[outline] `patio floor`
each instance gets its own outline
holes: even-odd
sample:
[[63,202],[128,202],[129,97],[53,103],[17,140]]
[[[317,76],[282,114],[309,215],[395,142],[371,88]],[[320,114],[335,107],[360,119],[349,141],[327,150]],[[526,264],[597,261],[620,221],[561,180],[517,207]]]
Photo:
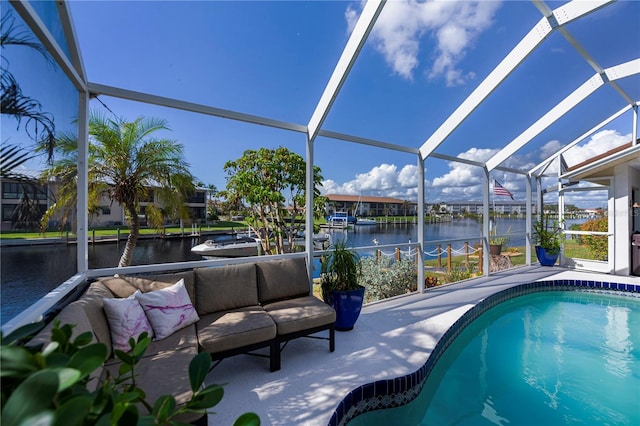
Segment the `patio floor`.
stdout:
[[491,294],[515,285],[545,279],[595,279],[598,275],[602,281],[637,284],[640,279],[636,277],[622,277],[573,271],[554,267],[529,266],[517,268],[456,284],[434,288],[422,294],[414,294],[365,306],[354,329],[349,332],[336,332],[336,351],[329,353],[328,341],[302,338],[290,342],[282,352],[282,370],[273,373],[268,370],[268,359],[242,355],[225,360],[210,373],[206,383],[225,383],[225,397],[214,409],[217,414],[209,416],[210,424],[231,425],[238,416],[247,411],[257,412],[263,425],[326,425],[336,407],[346,394],[357,386],[378,380],[405,375],[414,371],[423,365],[439,339],[454,322],[470,308]]

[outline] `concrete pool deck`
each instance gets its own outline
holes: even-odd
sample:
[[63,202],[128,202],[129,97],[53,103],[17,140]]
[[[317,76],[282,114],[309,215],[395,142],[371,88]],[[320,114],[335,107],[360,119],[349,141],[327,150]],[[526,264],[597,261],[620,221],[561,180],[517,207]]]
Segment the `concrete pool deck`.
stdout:
[[282,352],[282,370],[273,373],[269,371],[267,359],[242,355],[225,360],[208,375],[207,382],[225,384],[225,398],[213,409],[217,414],[209,416],[210,424],[231,425],[238,416],[247,411],[257,412],[263,425],[327,425],[337,405],[352,389],[367,383],[404,375],[415,371],[424,364],[438,341],[451,325],[469,309],[490,295],[516,285],[542,280],[572,279],[605,281],[640,285],[640,277],[625,277],[569,270],[556,267],[529,266],[517,268],[455,284],[431,288],[426,293],[409,295],[365,306],[354,329],[349,332],[336,332],[336,349],[334,353],[329,352],[327,340],[297,339],[289,343]]

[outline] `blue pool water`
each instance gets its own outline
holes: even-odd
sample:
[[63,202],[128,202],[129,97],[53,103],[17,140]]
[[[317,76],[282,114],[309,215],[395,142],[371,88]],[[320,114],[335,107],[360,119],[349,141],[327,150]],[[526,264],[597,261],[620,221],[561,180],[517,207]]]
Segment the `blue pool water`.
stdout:
[[445,351],[437,362],[416,399],[404,406],[365,413],[353,419],[348,425],[553,425],[564,424],[603,425],[640,425],[640,298],[575,291],[546,291],[513,298],[488,310],[467,326]]

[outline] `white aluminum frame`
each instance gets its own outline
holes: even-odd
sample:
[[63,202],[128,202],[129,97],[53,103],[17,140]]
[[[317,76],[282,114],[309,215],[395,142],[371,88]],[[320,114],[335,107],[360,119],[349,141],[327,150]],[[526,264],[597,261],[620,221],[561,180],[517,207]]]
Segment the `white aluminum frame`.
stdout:
[[[481,167],[483,171],[483,205],[488,212],[490,173],[493,169],[526,175],[527,241],[527,264],[530,264],[532,184],[535,178],[538,212],[542,210],[541,176],[554,157],[561,159],[561,154],[587,136],[632,108],[634,144],[637,136],[638,104],[614,82],[619,79],[640,73],[640,58],[604,70],[566,29],[567,24],[597,11],[613,2],[609,0],[587,2],[575,0],[552,10],[542,0],[531,0],[544,16],[539,21],[444,122],[417,148],[330,131],[323,128],[324,122],[387,0],[368,0],[307,125],[297,124],[125,89],[87,81],[82,57],[79,50],[69,6],[65,1],[56,2],[70,52],[69,59],[27,0],[8,0],[45,47],[79,92],[78,132],[79,146],[78,243],[78,273],[57,290],[59,294],[65,293],[65,285],[78,282],[103,271],[88,270],[87,157],[89,98],[100,94],[178,109],[306,134],[307,179],[306,224],[309,231],[313,225],[313,178],[314,146],[317,136],[383,148],[416,155],[419,175],[418,192],[418,214],[424,217],[425,177],[425,159],[432,157]],[[557,29],[570,44],[597,73],[485,163],[441,154],[434,152],[502,82],[507,78]],[[625,107],[529,171],[501,166],[507,158],[528,143],[543,130],[606,83],[611,85],[626,103]],[[485,274],[489,273],[488,249],[489,217],[484,215],[483,225]],[[312,234],[308,231],[306,240],[307,258],[310,264],[313,257]],[[418,232],[421,255],[424,249],[424,223],[418,220]],[[424,270],[418,269],[418,288],[424,291]],[[151,266],[154,270],[170,268],[168,264]],[[10,322],[12,327],[19,325],[21,318]],[[34,318],[37,313],[31,312],[29,318]],[[571,175],[559,175],[559,180]]]

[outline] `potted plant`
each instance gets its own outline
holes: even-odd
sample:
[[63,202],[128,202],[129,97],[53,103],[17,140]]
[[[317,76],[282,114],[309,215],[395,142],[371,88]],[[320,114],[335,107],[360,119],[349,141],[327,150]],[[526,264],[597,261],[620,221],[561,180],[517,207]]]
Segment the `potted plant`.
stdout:
[[535,249],[537,258],[541,265],[546,266],[553,266],[559,256],[561,244],[561,230],[557,222],[552,220],[548,215],[542,215],[542,217],[533,224],[533,231],[535,235]]
[[321,261],[321,282],[322,296],[325,302],[333,307],[336,312],[336,318],[335,329],[341,331],[352,330],[363,306],[365,288],[357,283],[361,273],[361,267],[358,254],[347,248],[345,240],[334,244],[333,250],[328,254],[324,255]]
[[509,228],[504,236],[497,236],[497,226],[490,232],[489,245],[490,255],[500,255],[502,250],[506,248],[510,240],[509,236],[510,228]]

